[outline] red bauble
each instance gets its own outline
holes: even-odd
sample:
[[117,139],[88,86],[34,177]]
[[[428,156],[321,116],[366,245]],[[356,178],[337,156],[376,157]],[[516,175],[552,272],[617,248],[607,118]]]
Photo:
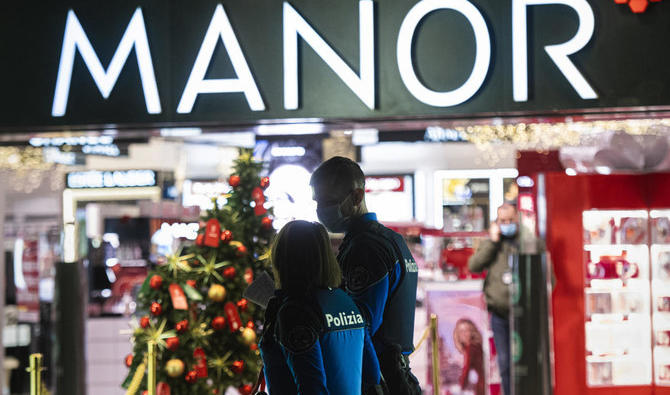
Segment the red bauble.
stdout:
[[175,328],[178,333],[185,333],[188,328],[188,320],[183,320],[176,323]]
[[188,280],[187,279],[186,284],[193,288],[197,287],[196,286],[196,281],[194,280]]
[[246,268],[244,274],[244,279],[247,284],[251,284],[253,282],[254,276],[253,270],[250,268]]
[[254,351],[258,350],[258,345],[256,343],[252,343],[250,346],[250,349]]
[[270,181],[269,177],[263,177],[262,179],[261,177],[260,186],[261,188],[265,189],[270,185]]
[[237,360],[233,362],[231,368],[232,371],[237,374],[241,374],[244,369],[244,361],[242,360]]
[[144,390],[142,393],[142,395],[148,395],[148,390]]
[[179,338],[177,337],[169,337],[171,338],[167,338],[166,341],[167,349],[171,351],[176,351],[178,348],[180,344]]
[[265,202],[265,197],[263,191],[264,190],[259,187],[255,187],[252,191],[251,196],[252,200],[258,204],[261,203]]
[[248,307],[248,302],[245,298],[241,299],[237,302],[237,307],[242,311],[246,311],[246,310]]
[[124,362],[127,367],[130,367],[132,365],[133,359],[133,355],[131,354],[129,354],[125,357]]
[[250,395],[253,389],[252,385],[248,384],[246,384],[238,388],[241,395]]
[[253,329],[255,328],[255,324],[251,321],[248,321],[248,323],[246,325],[247,328]]
[[201,246],[204,244],[204,237],[205,237],[204,233],[198,233],[196,240],[196,245]]
[[163,310],[162,311],[162,306],[160,303],[156,302],[152,302],[150,307],[150,311],[152,315],[157,316],[161,315]]
[[266,214],[268,210],[265,208],[263,204],[256,204],[256,205],[254,208],[254,212],[256,216],[261,216]]
[[194,370],[192,370],[187,373],[185,377],[185,381],[190,384],[192,384],[196,382],[197,380],[197,372]]
[[233,239],[233,235],[231,231],[229,230],[225,230],[221,233],[221,237],[220,238],[223,243],[228,243]]
[[212,320],[212,324],[211,325],[213,329],[218,331],[224,329],[226,324],[226,319],[222,316],[217,316]]
[[264,217],[261,221],[261,226],[266,230],[267,230],[271,229],[273,225],[273,221],[272,219],[268,217]]
[[141,318],[139,322],[141,328],[146,329],[150,324],[150,318],[147,316],[145,316]]
[[242,246],[241,244],[237,247],[236,252],[238,256],[242,256],[246,254],[247,253],[247,249],[243,244]]
[[237,175],[231,175],[229,178],[228,182],[230,186],[234,188],[239,186],[240,182],[240,177]]
[[223,274],[225,278],[230,279],[234,278],[236,275],[236,269],[233,267],[228,267],[223,270]]
[[150,287],[155,290],[156,290],[160,289],[163,283],[163,278],[159,275],[153,275],[150,279]]

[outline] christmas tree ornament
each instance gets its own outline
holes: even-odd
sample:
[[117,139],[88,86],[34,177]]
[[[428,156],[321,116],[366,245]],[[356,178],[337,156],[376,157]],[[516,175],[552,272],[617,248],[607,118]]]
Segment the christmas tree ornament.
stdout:
[[132,376],[132,378],[127,388],[126,394],[136,394],[144,378],[146,370],[146,358],[136,369]]
[[255,323],[254,325],[253,321],[248,321],[246,325],[246,327],[251,329],[255,329]]
[[256,343],[252,343],[250,346],[250,349],[254,351],[258,350],[258,345]]
[[197,372],[194,370],[192,370],[187,373],[185,377],[185,381],[189,384],[194,384],[197,380]]
[[127,367],[131,367],[132,366],[133,358],[134,358],[133,354],[129,354],[125,357],[124,362]]
[[265,198],[263,190],[259,187],[255,187],[252,191],[251,196],[253,201],[257,203],[258,205],[258,202],[265,202]]
[[171,389],[169,385],[165,382],[160,381],[162,382],[158,382],[156,389],[156,395],[171,395]]
[[159,275],[153,275],[150,279],[150,287],[155,290],[156,290],[160,289],[163,283],[163,278]]
[[240,310],[241,311],[246,311],[248,307],[248,302],[245,298],[241,299],[237,302],[237,306]]
[[244,279],[247,284],[251,284],[253,282],[254,278],[254,274],[252,269],[250,268],[246,268],[244,274]]
[[241,332],[243,340],[245,344],[250,345],[256,342],[257,338],[257,336],[254,330],[249,328],[243,328]]
[[208,298],[215,302],[222,302],[225,298],[226,294],[226,290],[224,286],[219,284],[215,284],[211,285],[208,291]]
[[265,208],[263,204],[256,204],[254,207],[254,212],[256,216],[261,216],[266,214],[267,213],[267,209]]
[[273,224],[273,220],[272,219],[268,217],[264,217],[261,221],[261,227],[262,225],[263,229],[268,230],[272,229]]
[[231,332],[235,332],[239,330],[241,326],[241,321],[238,310],[235,305],[231,302],[227,302],[224,306],[224,310],[227,320],[229,328]]
[[241,374],[244,369],[244,361],[242,360],[237,360],[232,363],[231,370],[238,375]]
[[174,358],[167,361],[165,369],[169,377],[174,378],[180,377],[183,373],[185,369],[185,365],[183,361],[179,359]]
[[146,329],[150,324],[150,319],[148,316],[144,316],[140,319],[139,323],[140,327],[144,329]]
[[227,244],[228,243],[233,239],[233,233],[229,230],[225,229],[221,234],[221,236],[220,238],[222,242]]
[[188,329],[188,324],[189,324],[188,320],[183,320],[176,323],[175,328],[178,333],[185,333]]
[[167,349],[171,351],[175,351],[179,348],[180,342],[178,337],[170,337],[166,339],[166,341]]
[[205,233],[198,233],[197,237],[196,238],[196,245],[201,246],[205,245],[204,244]]
[[208,378],[207,361],[206,355],[202,347],[198,347],[193,351],[194,363],[194,370],[196,373],[198,378]]
[[220,316],[216,316],[212,321],[211,325],[214,330],[219,331],[225,328],[226,321],[224,317]]
[[251,395],[253,388],[251,384],[246,384],[238,388],[241,395]]
[[190,279],[192,280],[188,280],[187,279],[186,284],[195,289],[196,287],[196,280],[194,280]]
[[157,316],[161,315],[163,310],[161,304],[157,302],[152,302],[150,306],[150,311],[152,315]]
[[236,275],[236,271],[235,267],[228,267],[223,270],[223,274],[225,278],[230,279],[234,278]]
[[206,246],[214,248],[218,247],[221,234],[221,229],[219,221],[215,218],[212,218],[206,222],[205,238],[203,244]]
[[188,303],[184,292],[182,288],[178,284],[174,283],[169,286],[169,291],[173,308],[176,310],[188,310]]
[[240,184],[241,179],[240,179],[239,175],[234,174],[230,176],[228,180],[229,185],[234,188],[238,187]]
[[266,189],[268,188],[270,184],[270,180],[269,177],[265,176],[267,177],[262,177],[260,183],[260,187],[264,189]]
[[144,390],[142,393],[142,395],[148,395],[149,394],[148,390]]
[[238,256],[242,256],[246,254],[248,250],[247,249],[244,245],[240,244],[236,249],[236,253]]

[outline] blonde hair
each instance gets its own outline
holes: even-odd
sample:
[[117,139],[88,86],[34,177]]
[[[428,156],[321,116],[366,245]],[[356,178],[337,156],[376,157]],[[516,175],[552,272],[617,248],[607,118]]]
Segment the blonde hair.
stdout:
[[299,220],[288,222],[279,232],[272,245],[271,252],[271,262],[275,276],[277,287],[290,293],[305,293],[318,288],[335,288],[341,285],[341,271],[331,246],[327,231],[321,224]]
[[456,323],[453,334],[454,343],[459,352],[463,353],[465,352],[466,344],[463,343],[457,335],[457,330],[460,325],[467,325],[470,330],[470,335],[469,344],[480,345],[482,344],[482,336],[480,332],[474,323],[470,319],[466,318],[460,318]]

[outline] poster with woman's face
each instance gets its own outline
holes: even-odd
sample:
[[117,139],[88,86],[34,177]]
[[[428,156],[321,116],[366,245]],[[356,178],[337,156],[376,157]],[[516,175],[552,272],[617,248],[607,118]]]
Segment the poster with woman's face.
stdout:
[[[458,289],[427,289],[426,300],[427,315],[436,314],[438,318],[438,343],[440,382],[440,394],[455,395],[494,395],[499,393],[499,375],[495,361],[493,341],[489,328],[488,314],[481,287],[472,290]],[[426,347],[428,366],[425,383],[432,388],[432,346],[429,341]]]

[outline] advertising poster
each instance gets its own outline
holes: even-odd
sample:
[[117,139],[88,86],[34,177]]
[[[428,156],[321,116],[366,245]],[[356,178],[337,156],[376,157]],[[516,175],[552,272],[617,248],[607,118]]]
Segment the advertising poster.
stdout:
[[[436,314],[438,318],[440,395],[495,395],[500,393],[500,380],[494,353],[493,339],[489,327],[488,313],[481,288],[481,282],[475,281],[470,289],[433,289],[426,292],[427,315]],[[432,345],[429,340],[426,348],[428,365],[424,382],[427,384],[424,389],[428,393],[432,393]]]

